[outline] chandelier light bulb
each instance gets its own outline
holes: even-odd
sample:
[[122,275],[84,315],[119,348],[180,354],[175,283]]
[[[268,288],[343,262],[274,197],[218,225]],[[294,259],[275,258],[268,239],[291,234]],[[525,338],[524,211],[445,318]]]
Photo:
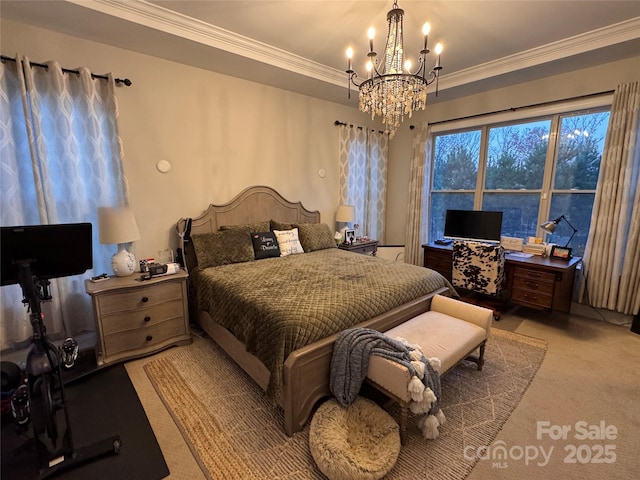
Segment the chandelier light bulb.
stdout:
[[411,61],[407,59],[405,62],[404,67],[408,74],[410,72],[412,65]]
[[353,51],[352,47],[348,47],[346,51],[346,55],[348,59],[352,59],[353,57]]
[[424,36],[427,36],[430,32],[430,27],[431,29],[429,22],[425,22],[422,28],[422,32]]
[[443,45],[441,43],[437,43],[436,47],[435,48],[435,52],[438,56],[439,55],[442,53],[443,49]]

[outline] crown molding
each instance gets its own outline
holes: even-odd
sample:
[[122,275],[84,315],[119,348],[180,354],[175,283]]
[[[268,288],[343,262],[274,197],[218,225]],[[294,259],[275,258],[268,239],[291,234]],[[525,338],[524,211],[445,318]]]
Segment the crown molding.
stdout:
[[335,85],[344,85],[345,72],[313,61],[250,38],[199,20],[142,0],[64,0],[69,3],[112,16],[168,34],[224,51]]
[[[69,3],[96,11],[162,32],[217,49],[337,86],[342,86],[346,83],[344,71],[324,65],[250,38],[148,2],[143,0],[64,0]],[[438,87],[443,90],[468,84],[520,70],[542,65],[565,58],[640,38],[640,16],[625,21],[538,47],[512,55],[449,74],[441,75]]]
[[443,75],[440,79],[440,88],[444,89],[456,87],[512,72],[550,63],[565,58],[585,53],[640,38],[640,16],[631,19],[578,35],[485,63],[447,75]]

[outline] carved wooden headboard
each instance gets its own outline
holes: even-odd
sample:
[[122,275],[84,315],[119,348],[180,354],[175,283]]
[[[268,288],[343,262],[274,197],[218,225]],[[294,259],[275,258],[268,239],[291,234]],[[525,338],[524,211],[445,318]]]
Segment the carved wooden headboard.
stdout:
[[[285,199],[276,191],[270,187],[264,186],[253,186],[247,188],[226,204],[220,205],[210,204],[206,211],[201,215],[191,219],[191,234],[217,232],[222,225],[236,225],[256,223],[264,221],[275,220],[280,222],[295,223],[320,223],[320,211],[311,211],[306,209],[301,202],[291,202]],[[196,259],[192,249],[187,249],[187,265],[190,270],[196,266]]]

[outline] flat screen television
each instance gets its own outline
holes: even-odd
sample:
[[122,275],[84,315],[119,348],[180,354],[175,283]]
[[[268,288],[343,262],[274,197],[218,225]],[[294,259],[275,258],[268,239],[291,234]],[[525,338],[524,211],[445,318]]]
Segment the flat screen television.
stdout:
[[33,276],[43,279],[55,278],[80,274],[93,267],[92,238],[92,223],[74,223],[70,224],[36,225],[32,226],[14,226],[0,227],[0,249],[1,253],[0,274],[0,285],[6,285],[19,283],[18,272],[20,263],[29,262]]
[[458,210],[447,210],[445,218],[444,238],[496,242],[500,243],[503,211]]

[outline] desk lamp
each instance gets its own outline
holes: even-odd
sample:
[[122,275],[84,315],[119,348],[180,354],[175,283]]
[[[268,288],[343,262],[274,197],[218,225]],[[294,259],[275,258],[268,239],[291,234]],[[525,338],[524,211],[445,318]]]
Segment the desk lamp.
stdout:
[[127,251],[125,244],[140,239],[139,231],[132,210],[128,206],[124,207],[98,207],[99,240],[101,244],[118,244],[118,251],[113,255],[111,265],[116,276],[128,276],[134,273],[136,266],[135,256],[131,252]]
[[578,230],[570,224],[564,215],[561,216],[553,220],[547,221],[540,225],[543,230],[549,233],[553,233],[561,220],[563,220],[572,228],[573,232],[571,236],[565,245],[566,248]]

